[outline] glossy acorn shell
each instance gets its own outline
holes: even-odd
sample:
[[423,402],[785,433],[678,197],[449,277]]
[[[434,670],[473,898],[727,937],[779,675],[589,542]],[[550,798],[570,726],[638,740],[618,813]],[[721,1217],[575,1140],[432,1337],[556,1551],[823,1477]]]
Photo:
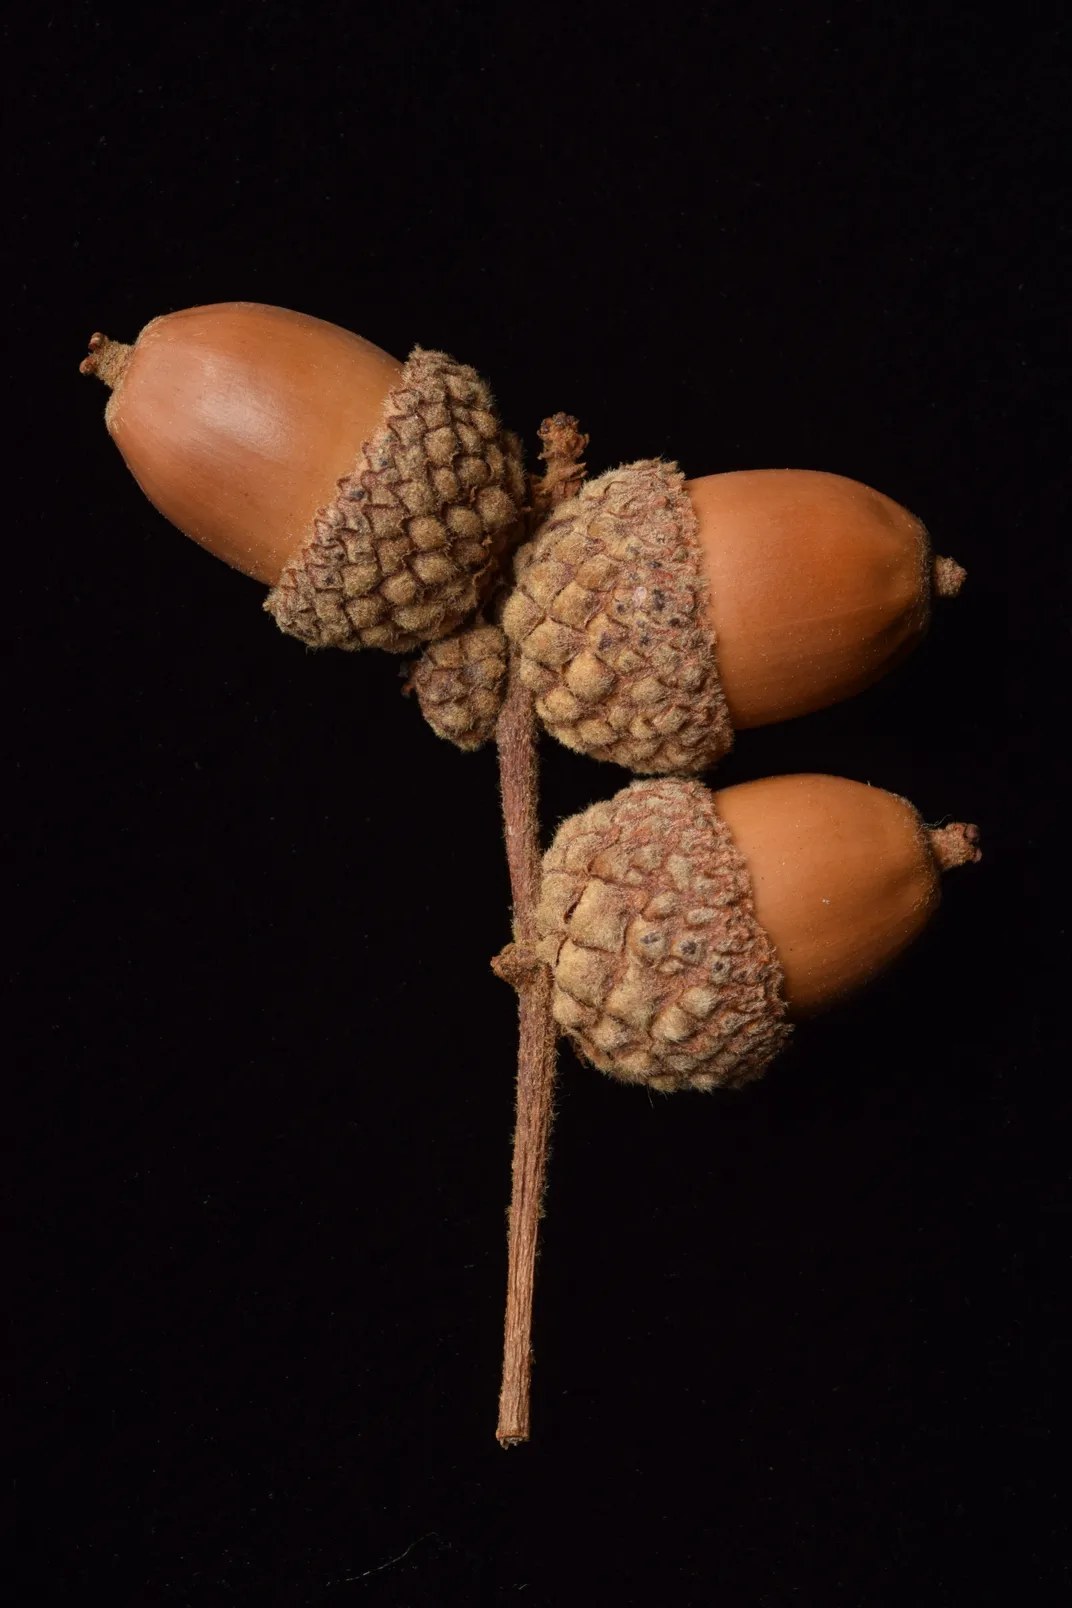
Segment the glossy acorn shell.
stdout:
[[924,929],[940,902],[940,871],[928,834],[912,804],[891,792],[835,776],[802,774],[762,779],[716,792],[713,803],[749,867],[756,919],[772,940],[782,969],[784,997],[792,1016],[808,1016],[831,1005],[882,972]]
[[926,630],[931,602],[931,551],[923,523],[890,498],[856,481],[830,473],[787,469],[731,472],[685,482],[696,515],[703,568],[708,584],[707,610],[716,641],[719,676],[734,727],[741,730],[808,713],[855,694],[875,682],[907,654]]
[[284,309],[241,301],[191,308],[152,320],[120,363],[106,411],[107,427],[141,489],[171,523],[234,567],[272,586],[307,536],[317,510],[330,499],[337,481],[353,470],[360,447],[379,427],[386,397],[401,375],[403,365],[375,345],[331,323]]

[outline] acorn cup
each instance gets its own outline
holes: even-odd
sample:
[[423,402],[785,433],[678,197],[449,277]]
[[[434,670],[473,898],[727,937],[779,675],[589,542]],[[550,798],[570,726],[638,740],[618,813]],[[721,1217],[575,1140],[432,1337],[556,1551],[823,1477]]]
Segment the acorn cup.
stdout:
[[480,619],[427,646],[413,666],[403,691],[416,693],[423,717],[438,735],[468,753],[481,747],[493,737],[505,695],[508,671],[508,645],[499,625]]
[[953,560],[934,557],[922,522],[882,494],[841,476],[804,470],[741,471],[687,481],[672,462],[643,460],[594,478],[558,507],[514,558],[516,584],[503,613],[503,627],[521,654],[521,671],[545,728],[566,746],[644,774],[692,774],[710,767],[732,747],[734,731],[808,713],[862,691],[900,661],[920,639],[928,625],[933,597],[957,595],[966,574]]
[[919,935],[939,905],[941,871],[980,859],[977,828],[963,823],[928,829],[908,801],[878,788],[822,774],[763,779],[714,793],[695,780],[643,780],[563,823],[544,859],[536,953],[554,972],[553,1017],[588,1061],[621,1080],[666,1090],[740,1085],[760,1076],[789,1039],[792,1021],[824,1010],[874,978]]
[[98,375],[113,390],[105,412],[109,431],[149,500],[177,527],[230,564],[272,587],[265,606],[283,630],[313,647],[376,648],[405,653],[448,634],[473,615],[496,584],[505,547],[519,536],[525,489],[519,439],[501,426],[490,391],[475,371],[442,353],[415,348],[404,364],[358,336],[321,320],[276,307],[236,301],[189,309],[152,320],[130,346],[94,334],[81,371]]

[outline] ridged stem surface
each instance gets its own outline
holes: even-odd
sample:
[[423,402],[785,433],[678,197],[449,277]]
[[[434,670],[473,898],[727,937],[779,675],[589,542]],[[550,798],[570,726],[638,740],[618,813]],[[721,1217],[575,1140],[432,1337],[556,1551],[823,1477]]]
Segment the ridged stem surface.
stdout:
[[519,1001],[519,1043],[510,1217],[503,1369],[497,1437],[507,1447],[529,1439],[532,1307],[538,1235],[552,1117],[556,1058],[556,1035],[551,1013],[553,982],[549,967],[535,961],[535,914],[540,882],[540,851],[537,814],[538,776],[532,696],[511,664],[509,690],[497,727],[504,824],[513,898],[513,943],[496,962],[496,971],[517,989]]
[[[513,905],[513,941],[493,962],[494,971],[517,990],[519,1001],[519,1041],[503,1363],[497,1437],[504,1448],[530,1439],[531,1343],[535,1270],[553,1110],[557,1034],[552,1016],[553,980],[549,966],[536,960],[536,915],[541,883],[538,764],[533,696],[519,675],[519,653],[511,650],[506,698],[496,727],[503,817]],[[530,520],[533,526],[553,506],[571,495],[584,471],[579,461],[587,442],[573,418],[559,413],[541,426],[546,474],[530,484]]]

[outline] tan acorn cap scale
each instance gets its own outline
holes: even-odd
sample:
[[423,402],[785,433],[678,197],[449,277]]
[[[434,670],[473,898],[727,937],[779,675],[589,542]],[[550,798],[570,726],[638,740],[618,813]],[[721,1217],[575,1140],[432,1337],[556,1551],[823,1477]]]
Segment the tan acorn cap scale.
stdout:
[[157,317],[130,347],[95,334],[81,370],[96,374],[113,389],[105,414],[109,430],[142,489],[165,517],[225,561],[273,587],[265,605],[283,630],[314,647],[377,647],[401,653],[448,634],[474,613],[495,582],[503,550],[518,530],[526,492],[518,438],[502,428],[487,384],[474,370],[439,352],[416,348],[404,364],[356,335],[321,320],[280,308],[234,301]]
[[740,1085],[761,1075],[791,1034],[789,1019],[824,1009],[876,976],[920,933],[938,905],[940,870],[979,859],[977,828],[960,824],[928,830],[908,801],[879,789],[827,775],[774,777],[713,793],[697,781],[663,779],[639,782],[562,824],[544,860],[537,955],[554,969],[554,1017],[589,1061],[616,1077],[666,1090]]
[[588,481],[571,501],[562,504],[515,557],[516,589],[503,615],[504,629],[522,653],[522,672],[546,728],[567,746],[642,773],[697,773],[730,749],[734,730],[801,715],[861,691],[899,661],[925,632],[933,595],[955,596],[965,572],[951,560],[933,557],[924,525],[887,497],[845,477],[808,470],[743,471],[687,481],[675,464],[643,459]]

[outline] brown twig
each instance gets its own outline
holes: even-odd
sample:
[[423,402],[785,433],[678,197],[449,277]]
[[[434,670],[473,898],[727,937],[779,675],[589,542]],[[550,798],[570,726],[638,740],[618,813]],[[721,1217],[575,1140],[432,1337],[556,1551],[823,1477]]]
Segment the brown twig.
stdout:
[[535,960],[535,909],[539,892],[540,852],[536,803],[538,783],[532,697],[511,664],[509,690],[497,728],[503,812],[514,905],[514,941],[493,963],[496,973],[516,987],[519,999],[519,1043],[511,1206],[509,1217],[507,1290],[503,1369],[497,1437],[505,1447],[528,1440],[533,1289],[538,1231],[551,1124],[556,1055],[554,1024],[551,1017],[552,979],[549,967]]
[[[540,888],[539,790],[533,700],[520,675],[516,651],[510,661],[507,693],[497,728],[502,807],[513,903],[513,941],[491,962],[497,974],[516,988],[519,998],[519,1043],[503,1366],[497,1437],[504,1448],[527,1441],[530,1431],[531,1338],[535,1265],[552,1118],[557,1036],[551,1013],[553,981],[549,967],[536,959],[536,910]],[[584,466],[577,462],[587,443],[573,418],[559,413],[540,427],[547,473],[530,481],[531,529],[556,504],[574,494],[583,478]]]

